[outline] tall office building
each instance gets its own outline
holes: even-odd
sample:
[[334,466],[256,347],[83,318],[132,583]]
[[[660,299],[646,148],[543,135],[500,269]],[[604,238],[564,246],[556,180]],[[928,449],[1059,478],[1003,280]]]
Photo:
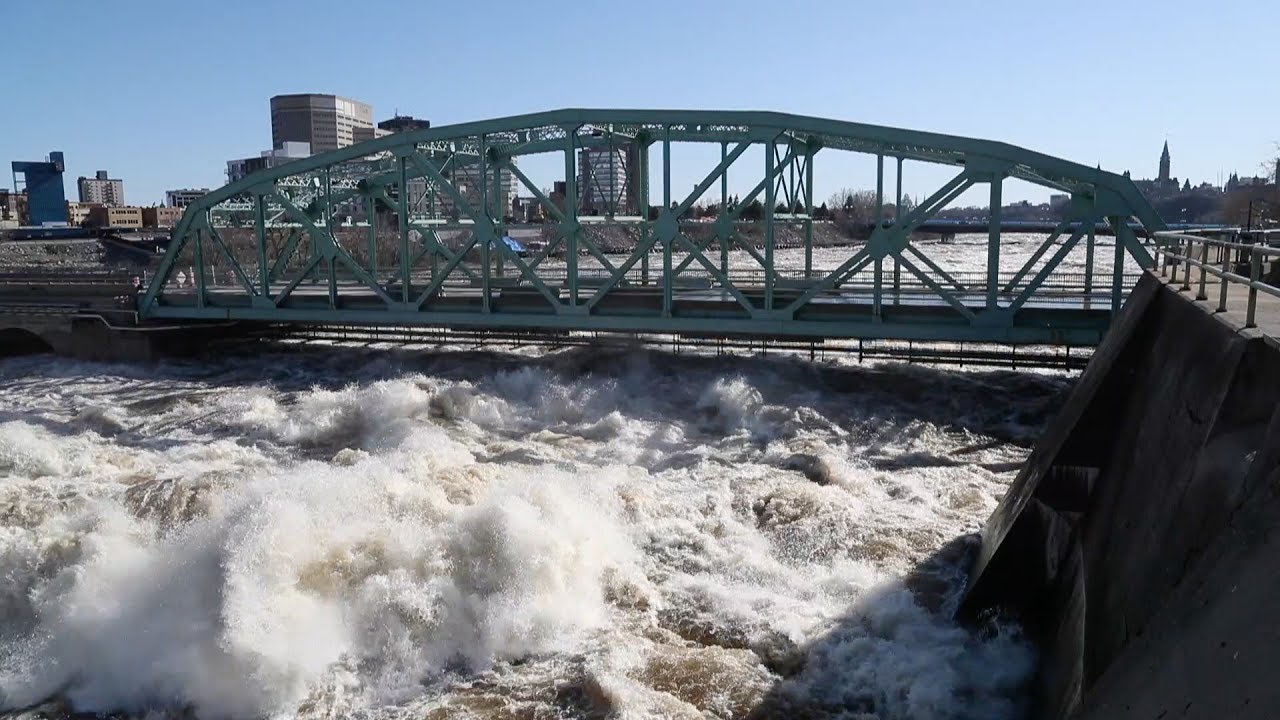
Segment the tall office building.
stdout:
[[636,211],[639,163],[637,148],[631,144],[611,148],[607,147],[585,148],[579,151],[577,183],[580,209],[588,213],[605,214],[612,211],[617,214]]
[[373,110],[370,105],[339,96],[323,94],[291,94],[272,97],[270,101],[273,147],[282,147],[285,142],[309,143],[312,155],[348,146],[356,142],[356,137],[373,128]]
[[125,205],[122,179],[109,178],[106,170],[100,170],[95,173],[95,178],[79,177],[77,182],[78,188],[79,202],[84,203],[100,204],[109,207],[117,207]]

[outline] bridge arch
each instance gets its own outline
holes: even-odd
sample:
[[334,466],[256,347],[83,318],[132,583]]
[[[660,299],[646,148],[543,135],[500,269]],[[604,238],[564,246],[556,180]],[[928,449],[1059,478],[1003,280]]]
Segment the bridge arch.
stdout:
[[54,350],[53,346],[38,334],[28,329],[15,327],[0,328],[0,357],[11,357],[35,354],[52,354]]
[[[1152,262],[1137,233],[1165,229],[1163,222],[1127,177],[999,142],[774,112],[565,109],[394,134],[265,170],[214,191],[189,206],[138,308],[147,317],[519,328],[551,331],[582,330],[954,340],[1095,342],[1123,297],[1126,267],[1148,268]],[[987,270],[963,276],[913,244],[911,232],[971,187],[989,186],[993,208],[999,208],[1002,185],[1013,178],[1070,196],[1070,213],[1019,267],[1001,265],[998,209],[990,225]],[[835,151],[875,157],[878,214],[894,199],[894,222],[880,224],[833,267],[814,267],[814,164]],[[1083,290],[1100,301],[1048,319],[1037,301],[1062,263],[1086,238],[1090,256]],[[909,211],[900,200],[903,161],[952,166],[956,175]],[[720,161],[703,168],[691,194],[672,191],[672,145],[691,142],[718,148]],[[532,180],[519,160],[549,154],[563,171],[552,190]],[[1093,240],[1098,227],[1116,234],[1112,263],[1094,279]],[[804,246],[803,267],[785,267],[777,258],[784,237]],[[754,187],[731,205],[727,178],[746,167]],[[715,221],[689,217],[695,202],[720,191]],[[942,312],[918,312],[902,301],[904,288],[923,295]],[[516,217],[508,199],[528,196],[539,220]],[[507,240],[513,232],[533,232],[538,248]],[[896,167],[897,190],[885,188],[885,166]],[[748,148],[765,161],[748,167]],[[604,173],[596,168],[596,156],[610,158]],[[754,206],[759,216],[749,228],[746,216]]]

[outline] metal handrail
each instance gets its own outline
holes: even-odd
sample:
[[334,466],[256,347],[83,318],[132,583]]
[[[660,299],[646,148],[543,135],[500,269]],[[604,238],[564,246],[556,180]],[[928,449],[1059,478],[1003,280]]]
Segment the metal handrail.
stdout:
[[[1161,275],[1165,274],[1166,267],[1170,267],[1170,282],[1176,282],[1178,265],[1184,265],[1183,290],[1191,290],[1191,266],[1200,269],[1196,300],[1207,300],[1206,287],[1207,277],[1211,275],[1219,279],[1219,303],[1215,312],[1226,312],[1228,303],[1228,286],[1232,283],[1247,287],[1246,328],[1256,328],[1257,293],[1262,292],[1280,299],[1280,288],[1262,280],[1262,264],[1265,257],[1280,258],[1280,247],[1273,247],[1269,240],[1274,236],[1280,242],[1280,230],[1257,230],[1243,231],[1238,228],[1224,228],[1213,231],[1201,231],[1232,238],[1228,240],[1197,234],[1167,231],[1155,233],[1153,237],[1156,253],[1166,260],[1159,264]],[[1239,264],[1246,261],[1240,258],[1247,254],[1249,277],[1231,271],[1233,250]],[[1221,259],[1221,269],[1209,261],[1210,247],[1218,248]],[[1238,242],[1241,235],[1257,238],[1253,243]],[[1278,261],[1272,260],[1273,269]],[[1196,245],[1200,253],[1196,258]]]

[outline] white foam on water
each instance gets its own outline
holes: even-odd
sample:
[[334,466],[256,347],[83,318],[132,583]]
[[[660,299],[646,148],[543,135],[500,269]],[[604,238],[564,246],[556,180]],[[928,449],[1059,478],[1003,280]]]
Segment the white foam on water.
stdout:
[[[849,387],[836,391],[801,363],[717,366],[705,362],[580,352],[510,363],[468,356],[465,364],[406,368],[384,361],[349,371],[304,355],[286,382],[255,380],[240,360],[232,383],[216,369],[116,377],[114,391],[98,387],[91,365],[48,374],[64,393],[54,396],[39,377],[6,381],[32,420],[0,423],[0,644],[0,708],[18,709],[61,696],[76,709],[136,713],[194,710],[198,717],[326,716],[505,717],[507,711],[573,717],[592,709],[622,717],[740,717],[755,708],[783,717],[796,712],[873,713],[878,717],[1002,717],[1014,715],[1033,659],[1015,632],[978,639],[918,601],[900,579],[954,538],[978,528],[1010,478],[981,464],[1021,458],[1026,451],[986,436],[980,417],[956,428],[930,406],[932,396],[1000,403],[984,379],[911,370],[835,370]],[[144,387],[178,395],[159,410],[134,403]],[[894,384],[938,386],[922,400],[892,400]],[[296,389],[309,372],[317,386]]]

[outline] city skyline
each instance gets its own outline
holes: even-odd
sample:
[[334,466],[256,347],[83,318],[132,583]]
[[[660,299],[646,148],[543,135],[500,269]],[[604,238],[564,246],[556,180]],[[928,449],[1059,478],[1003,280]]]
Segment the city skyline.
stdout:
[[[14,37],[19,54],[56,23],[63,31],[64,61],[33,67],[29,76],[7,75],[0,90],[40,110],[0,117],[0,160],[38,160],[54,149],[65,152],[68,182],[106,166],[126,182],[132,203],[160,204],[169,188],[222,186],[227,158],[252,156],[272,145],[269,100],[274,94],[329,93],[372,105],[375,123],[400,113],[422,117],[437,125],[565,107],[675,107],[773,110],[1000,140],[1139,178],[1156,178],[1155,155],[1166,140],[1172,150],[1175,176],[1221,185],[1231,173],[1261,175],[1280,135],[1268,122],[1280,99],[1263,96],[1245,113],[1176,110],[1188,84],[1224,101],[1254,93],[1248,72],[1269,59],[1262,44],[1242,41],[1229,60],[1214,62],[1171,52],[1155,74],[1114,71],[1148,61],[1150,49],[1119,29],[1127,21],[1141,21],[1171,42],[1216,28],[1265,27],[1268,16],[1280,23],[1280,10],[1258,2],[1201,10],[1139,2],[1125,8],[1086,2],[1052,11],[1057,15],[1104,13],[1114,20],[1071,47],[1086,50],[1064,75],[1060,54],[1042,52],[1035,38],[1046,31],[1046,13],[1007,3],[990,6],[985,19],[950,8],[931,8],[932,24],[913,24],[912,42],[900,47],[887,33],[856,33],[860,49],[842,53],[822,46],[840,39],[839,27],[893,27],[910,18],[912,8],[865,8],[855,13],[833,2],[809,2],[809,9],[832,21],[806,25],[802,31],[814,41],[798,46],[768,25],[711,7],[679,7],[685,21],[659,35],[619,32],[616,52],[625,59],[654,43],[679,52],[648,53],[631,82],[604,68],[578,63],[566,81],[529,83],[512,62],[506,72],[437,73],[430,87],[414,81],[413,64],[403,73],[368,72],[386,62],[375,53],[316,54],[303,64],[288,40],[255,43],[276,21],[290,21],[319,48],[340,41],[348,29],[322,24],[316,4],[278,3],[255,12],[253,27],[236,28],[234,11],[193,24],[182,7],[161,18],[144,1],[109,13],[87,5],[71,25],[47,9],[23,6],[8,10],[16,25],[31,29]],[[199,45],[241,31],[242,47],[222,58],[188,57],[191,72],[145,109],[134,104],[156,55],[126,44],[103,57],[119,77],[138,77],[139,90],[121,90],[121,98],[85,104],[80,93],[51,91],[78,82],[75,59],[91,51],[88,34],[125,23],[158,37],[161,51],[190,47],[178,31],[194,32]],[[609,7],[588,16],[552,5],[545,12],[569,19],[569,31],[520,17],[529,45],[512,44],[535,77],[571,63],[575,27],[608,22],[617,11]],[[836,188],[865,186],[870,158],[833,157],[815,165],[817,195],[824,198]],[[724,64],[698,28],[722,23],[742,45],[777,46],[777,53],[733,53]],[[413,20],[472,22],[479,9],[450,7],[431,11],[372,3]],[[466,38],[443,38],[440,51],[474,58],[475,70],[503,68],[502,61],[472,52]],[[976,57],[970,42],[980,32],[1000,32],[1005,58]],[[391,58],[409,57],[390,29],[374,29],[368,43]],[[948,168],[922,168],[904,181],[908,195],[936,185]],[[892,74],[867,73],[857,61],[860,54],[881,59],[889,50],[899,54]],[[1049,190],[1010,183],[1005,200],[1046,200]],[[477,78],[496,76],[505,91],[495,94],[477,86]],[[1111,68],[1120,85],[1105,93],[1102,68]],[[1068,97],[1090,97],[1074,112]],[[275,66],[289,68],[286,74],[254,71]],[[695,178],[676,177],[675,187],[690,186]],[[658,2],[652,13],[678,12]],[[943,80],[955,76],[972,79],[962,84]],[[973,76],[987,71],[990,84]]]

